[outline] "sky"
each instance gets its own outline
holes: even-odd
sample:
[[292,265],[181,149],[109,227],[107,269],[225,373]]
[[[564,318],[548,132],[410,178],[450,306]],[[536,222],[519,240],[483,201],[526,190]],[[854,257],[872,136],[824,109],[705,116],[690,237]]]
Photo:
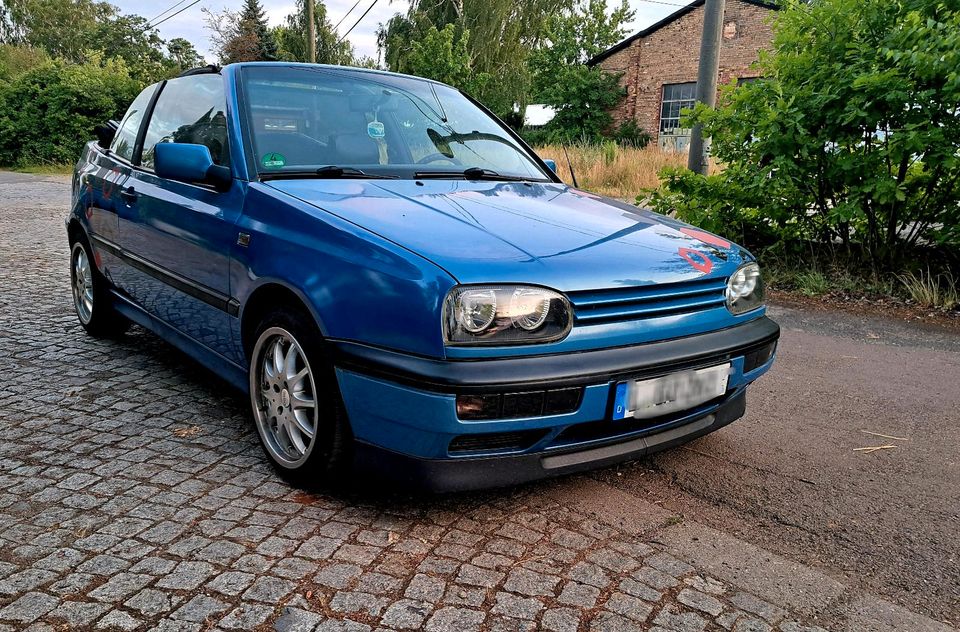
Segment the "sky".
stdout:
[[[244,0],[200,0],[200,2],[158,25],[157,28],[163,38],[168,40],[177,37],[182,37],[192,42],[211,63],[216,60],[210,49],[209,35],[204,23],[202,8],[218,11],[224,8],[235,10],[242,6]],[[378,0],[375,5],[350,34],[349,38],[357,55],[377,58],[376,31],[378,25],[386,21],[395,13],[407,11],[407,0]],[[629,4],[636,12],[635,19],[629,28],[629,34],[633,34],[678,9],[683,0],[629,0]],[[178,0],[111,0],[124,13],[138,14],[150,20],[172,5],[176,4]],[[294,11],[295,2],[291,0],[261,0],[269,23],[273,25],[281,23],[287,15]],[[334,25],[352,8],[356,0],[325,0],[329,18]],[[343,33],[350,29],[374,0],[359,0],[357,6],[339,27],[338,32]],[[184,0],[174,12],[190,4],[194,0]]]

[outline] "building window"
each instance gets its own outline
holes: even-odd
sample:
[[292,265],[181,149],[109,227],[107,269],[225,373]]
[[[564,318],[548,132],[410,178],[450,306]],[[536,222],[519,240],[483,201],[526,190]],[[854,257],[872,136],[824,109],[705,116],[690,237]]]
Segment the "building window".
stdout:
[[690,134],[687,130],[680,128],[680,110],[694,108],[696,92],[696,82],[676,84],[664,84],[663,89],[660,122],[660,133],[677,134],[683,135]]

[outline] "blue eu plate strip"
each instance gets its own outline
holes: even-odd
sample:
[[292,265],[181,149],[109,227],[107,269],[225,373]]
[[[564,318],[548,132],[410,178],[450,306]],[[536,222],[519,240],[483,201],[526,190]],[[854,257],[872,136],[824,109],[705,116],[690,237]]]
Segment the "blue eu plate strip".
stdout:
[[615,420],[620,420],[625,418],[627,414],[627,403],[628,383],[624,382],[617,384],[614,403],[613,418]]

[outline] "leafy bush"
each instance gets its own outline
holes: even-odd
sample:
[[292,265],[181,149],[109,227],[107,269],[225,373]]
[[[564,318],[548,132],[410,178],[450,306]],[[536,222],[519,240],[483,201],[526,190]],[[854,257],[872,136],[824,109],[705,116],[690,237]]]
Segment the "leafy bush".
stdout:
[[762,58],[760,72],[765,79],[740,86],[726,85],[716,109],[699,106],[684,124],[703,123],[705,136],[712,136],[712,153],[724,170],[709,177],[668,174],[663,190],[653,197],[661,210],[673,210],[731,237],[749,236],[748,245],[802,241],[831,244],[864,254],[875,270],[898,270],[920,246],[933,245],[952,250],[960,249],[960,116],[960,9],[956,4],[923,0],[823,0],[813,3],[794,0],[776,15],[773,52]]
[[642,129],[634,119],[627,119],[619,125],[612,135],[612,137],[621,147],[631,147],[641,149],[647,146],[652,139],[651,135]]
[[110,118],[119,118],[142,87],[132,76],[122,60],[102,60],[94,54],[88,63],[74,64],[62,61],[47,62],[21,74],[8,83],[0,84],[0,165],[20,166],[35,163],[70,163],[77,160],[84,144],[93,137],[93,127]]

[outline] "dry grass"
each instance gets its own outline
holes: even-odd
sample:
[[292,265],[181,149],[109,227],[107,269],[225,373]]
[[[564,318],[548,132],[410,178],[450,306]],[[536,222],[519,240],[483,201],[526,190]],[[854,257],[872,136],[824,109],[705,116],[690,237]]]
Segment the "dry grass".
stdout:
[[926,274],[921,270],[918,275],[912,272],[898,276],[910,298],[922,307],[950,310],[960,305],[960,291],[956,280],[950,272],[935,276],[927,269]]
[[[599,194],[633,201],[642,189],[655,188],[659,183],[657,173],[665,167],[686,167],[687,158],[685,153],[665,152],[652,144],[643,149],[625,148],[610,143],[603,145],[572,145],[567,148],[580,188]],[[536,148],[537,153],[543,158],[550,158],[557,162],[558,175],[567,183],[572,184],[563,148],[559,145],[550,145]]]

